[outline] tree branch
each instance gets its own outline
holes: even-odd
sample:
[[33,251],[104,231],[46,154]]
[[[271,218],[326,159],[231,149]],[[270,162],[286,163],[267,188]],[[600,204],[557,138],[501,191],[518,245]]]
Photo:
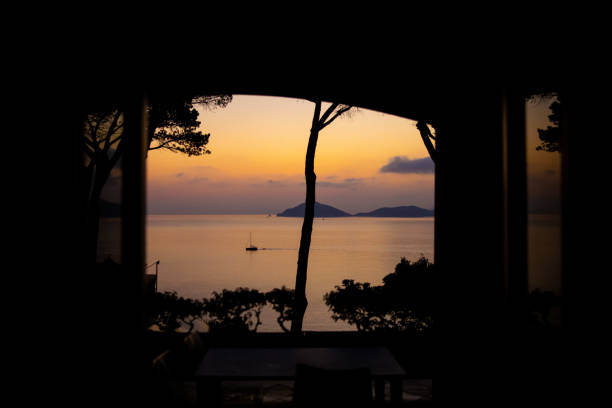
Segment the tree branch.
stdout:
[[86,137],[84,138],[85,142],[88,142],[94,151],[94,153],[100,150],[99,149],[97,138],[97,130],[99,127],[100,121],[96,124],[92,122],[89,116],[88,115],[87,120],[89,127],[89,132],[91,140],[90,142]]
[[324,126],[322,125],[327,119],[334,111],[339,105],[338,103],[332,103],[332,104],[321,117],[319,121],[319,124],[321,124],[320,130]]
[[111,141],[110,140],[109,147],[116,143],[117,141],[121,139],[122,135],[118,135],[116,138]]
[[120,130],[124,127],[124,123],[122,121],[122,123],[116,126],[115,129],[115,133]]
[[416,126],[420,133],[422,139],[432,160],[435,164],[437,161],[437,152],[430,139],[431,138],[435,140],[436,139],[432,136],[428,126],[427,126],[426,122],[422,121],[418,121]]
[[175,149],[173,149],[167,146],[172,143],[177,143],[182,139],[181,136],[177,136],[173,137],[172,136],[167,139],[167,140],[163,142],[159,142],[158,146],[153,147],[149,147],[148,151],[149,150],[155,150],[163,148],[167,148],[172,151],[178,151]]
[[110,147],[111,143],[110,142],[112,135],[114,135],[116,131],[115,128],[116,126],[121,113],[120,111],[117,111],[114,116],[110,126],[109,127],[104,142],[105,143],[104,148],[104,152],[107,152]]
[[88,147],[95,153],[97,149],[96,148],[97,145],[92,141],[84,137],[83,139],[83,143],[84,143],[86,147]]
[[151,150],[155,150],[163,148],[163,145],[159,145],[154,147],[150,147],[148,148],[149,152]]
[[283,331],[284,333],[288,333],[291,331],[285,327],[284,323],[284,319],[280,316],[278,317],[277,318],[277,322]]
[[98,118],[97,122],[95,125],[95,127],[91,127],[91,131],[92,139],[93,140],[97,143],[97,137],[98,131],[102,123],[104,115],[101,116],[103,117]]
[[111,169],[115,167],[121,156],[123,148],[123,143],[120,142],[117,147],[114,154],[110,159]]
[[90,116],[89,115],[86,117],[86,121],[89,128],[89,133],[91,138],[95,140],[95,130],[94,132],[95,125],[92,121]]
[[84,143],[84,152],[89,158],[93,158],[93,157],[95,154],[95,150],[90,146],[86,143]]
[[348,111],[352,108],[352,106],[348,106],[346,107],[341,109],[337,111],[335,115],[330,119],[322,125],[320,129],[322,129],[329,125],[331,123],[337,118],[343,114]]

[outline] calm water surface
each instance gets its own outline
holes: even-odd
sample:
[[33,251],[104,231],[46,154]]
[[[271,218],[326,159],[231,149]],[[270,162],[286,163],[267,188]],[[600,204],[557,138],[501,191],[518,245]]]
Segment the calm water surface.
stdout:
[[[158,291],[175,291],[181,296],[200,299],[208,297],[215,291],[245,287],[266,291],[284,285],[290,288],[294,287],[302,219],[260,215],[148,215],[147,220],[147,262],[159,261]],[[315,219],[308,267],[307,295],[309,303],[304,322],[304,330],[352,330],[352,327],[342,322],[333,322],[322,296],[346,279],[381,284],[384,276],[392,272],[402,257],[415,261],[422,255],[433,261],[434,218],[384,218],[350,217]],[[269,308],[262,313],[263,324],[257,331],[279,331],[275,312]],[[253,244],[264,250],[246,252],[251,232],[253,236]]]

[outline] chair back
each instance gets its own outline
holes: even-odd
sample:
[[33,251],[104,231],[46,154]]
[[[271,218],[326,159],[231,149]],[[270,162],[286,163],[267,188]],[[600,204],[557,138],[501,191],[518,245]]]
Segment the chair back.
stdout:
[[157,376],[161,378],[174,376],[176,373],[176,362],[175,357],[170,350],[167,350],[162,353],[153,359],[152,363],[153,373]]
[[175,393],[174,384],[174,380],[177,368],[175,358],[170,350],[166,350],[152,360],[152,374],[151,383],[152,387],[151,391],[154,395],[152,400],[160,404],[169,402],[173,400]]
[[172,351],[167,350],[152,360],[152,375],[151,388],[149,394],[149,405],[154,407],[183,406],[193,406],[197,398],[197,388],[195,382],[186,381],[182,378],[180,373],[181,369],[176,355]]
[[187,378],[192,377],[203,358],[206,352],[206,348],[199,333],[193,332],[185,337],[182,345],[177,350],[177,354],[182,375]]
[[347,406],[368,406],[372,404],[372,380],[370,370],[366,368],[361,368],[345,370],[330,370],[297,363],[294,391],[294,402],[296,406],[315,406],[320,405]]
[[196,358],[200,360],[203,358],[206,351],[205,347],[200,334],[196,332],[193,332],[185,337],[184,342],[187,347],[187,350]]

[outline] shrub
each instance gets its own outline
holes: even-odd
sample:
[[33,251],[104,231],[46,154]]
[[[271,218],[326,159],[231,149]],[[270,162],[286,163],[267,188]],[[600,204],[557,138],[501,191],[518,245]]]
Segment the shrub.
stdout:
[[261,323],[260,316],[262,309],[267,303],[266,296],[257,290],[245,288],[238,288],[233,290],[224,289],[221,293],[213,292],[211,299],[204,299],[204,311],[207,317],[206,322],[208,324],[210,332],[255,332]]
[[330,310],[335,321],[342,320],[356,327],[358,331],[422,331],[431,329],[433,318],[433,301],[434,265],[422,256],[418,261],[414,262],[409,261],[404,258],[396,265],[395,271],[383,278],[383,285],[374,286],[369,283],[360,283],[353,280],[343,280],[341,286],[336,286],[334,290],[324,295],[324,299]]

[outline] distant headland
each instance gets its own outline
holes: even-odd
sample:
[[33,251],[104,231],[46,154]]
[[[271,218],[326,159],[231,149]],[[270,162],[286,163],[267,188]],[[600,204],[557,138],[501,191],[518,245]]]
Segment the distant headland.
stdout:
[[[350,217],[350,214],[338,209],[331,206],[315,202],[315,209],[314,216],[317,217],[329,218],[334,217]],[[284,217],[304,217],[305,209],[305,204],[303,203],[295,207],[287,209],[282,212],[277,214],[277,216]]]
[[370,212],[364,213],[358,213],[353,216],[366,217],[430,217],[434,215],[434,211],[422,208],[415,206],[401,206],[397,207],[386,207],[380,208]]
[[[369,212],[359,213],[353,215],[334,207],[316,202],[315,205],[315,212],[314,217],[319,218],[348,217],[354,216],[359,217],[401,217],[406,218],[429,217],[434,216],[434,211],[414,206],[384,207]],[[303,217],[305,210],[305,204],[303,203],[295,207],[287,209],[276,215],[280,217]]]

